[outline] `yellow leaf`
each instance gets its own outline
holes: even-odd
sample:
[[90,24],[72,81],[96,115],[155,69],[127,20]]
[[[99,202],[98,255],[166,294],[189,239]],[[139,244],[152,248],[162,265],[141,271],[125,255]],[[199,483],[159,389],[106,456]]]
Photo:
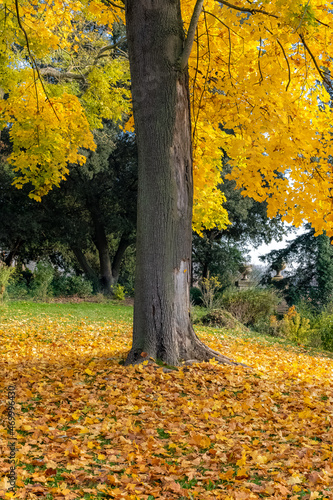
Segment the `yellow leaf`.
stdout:
[[310,499],[308,500],[314,500],[318,498],[319,498],[320,495],[319,492],[311,492],[310,497]]
[[246,469],[244,468],[240,468],[237,472],[236,477],[239,478],[246,478],[248,477],[248,473]]
[[243,467],[245,465],[246,461],[246,455],[245,451],[243,451],[242,456],[242,458],[238,460],[237,459],[236,465],[240,467]]

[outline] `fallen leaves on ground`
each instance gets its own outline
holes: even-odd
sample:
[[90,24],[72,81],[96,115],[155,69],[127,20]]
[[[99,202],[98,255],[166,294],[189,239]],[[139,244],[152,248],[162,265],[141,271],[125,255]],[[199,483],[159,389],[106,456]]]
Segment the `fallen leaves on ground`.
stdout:
[[234,500],[267,498],[276,499],[333,499],[333,464],[332,449],[333,391],[332,386],[333,360],[323,356],[312,356],[255,339],[238,337],[209,328],[198,328],[198,334],[203,341],[231,358],[245,363],[253,369],[205,363],[165,373],[162,368],[153,365],[126,367],[119,364],[131,344],[131,324],[124,321],[89,322],[86,318],[80,321],[70,316],[55,318],[46,315],[37,318],[18,316],[0,324],[1,352],[0,435],[0,498],[8,498],[8,475],[10,467],[7,428],[7,387],[12,384],[16,386],[16,458],[17,486],[15,498],[22,499],[46,498],[62,500],[108,498],[141,500],[166,499],[217,499]]

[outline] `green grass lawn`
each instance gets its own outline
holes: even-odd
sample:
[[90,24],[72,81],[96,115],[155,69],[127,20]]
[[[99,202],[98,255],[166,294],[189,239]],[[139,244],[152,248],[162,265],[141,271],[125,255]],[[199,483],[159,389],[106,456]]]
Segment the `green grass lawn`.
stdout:
[[43,315],[54,318],[59,317],[70,317],[74,320],[85,320],[93,322],[103,322],[111,320],[122,321],[131,321],[133,316],[133,307],[112,301],[100,303],[84,302],[76,303],[72,302],[60,303],[44,303],[29,301],[10,301],[0,306],[0,317],[1,321],[6,321],[15,317],[30,318]]
[[[84,319],[87,322],[96,322],[105,323],[109,321],[121,321],[131,323],[133,320],[133,306],[122,303],[124,302],[108,301],[100,303],[88,302],[81,302],[77,303],[69,301],[64,303],[54,303],[50,302],[46,303],[30,301],[10,301],[0,304],[0,321],[5,322],[14,319],[32,319],[37,317],[41,320],[43,316],[55,319],[60,317],[72,322],[79,322]],[[194,325],[195,330],[205,331],[208,335],[223,332],[227,336],[255,340],[263,345],[267,343],[272,344],[276,344],[283,348],[287,351],[290,350],[302,352],[306,351],[308,354],[313,355],[323,354],[325,356],[333,358],[333,353],[309,347],[305,347],[289,341],[283,338],[270,336],[250,329],[241,330],[237,328],[228,330],[204,326],[200,325],[200,319],[207,313],[207,309],[198,306],[194,306],[191,312],[192,320],[199,323]]]

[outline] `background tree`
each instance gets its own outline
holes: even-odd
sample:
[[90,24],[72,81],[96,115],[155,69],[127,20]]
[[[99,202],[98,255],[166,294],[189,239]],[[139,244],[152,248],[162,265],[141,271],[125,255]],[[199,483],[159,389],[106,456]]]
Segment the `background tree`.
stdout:
[[261,258],[270,264],[263,279],[263,283],[271,283],[271,277],[275,275],[276,270],[281,269],[282,263],[286,263],[287,267],[283,273],[284,279],[277,283],[278,287],[282,288],[287,299],[290,304],[294,304],[303,299],[309,301],[309,304],[319,309],[331,302],[333,297],[333,249],[330,240],[327,235],[323,234],[315,236],[315,231],[308,224],[304,233],[298,236],[289,243],[284,249],[271,251],[269,254]]
[[[83,167],[73,165],[68,179],[58,192],[51,193],[45,198],[46,206],[50,219],[57,215],[62,227],[55,227],[55,237],[66,243],[73,252],[87,277],[96,281],[98,274],[102,290],[106,293],[110,293],[112,287],[116,285],[119,277],[121,263],[127,248],[135,241],[136,198],[137,182],[137,170],[136,147],[133,135],[125,134],[117,132],[114,126],[110,125],[104,127],[102,132],[95,131],[96,151],[87,153],[87,161]],[[97,250],[99,263],[97,276],[84,252],[90,248],[92,243]],[[111,236],[113,243],[113,255],[110,254],[111,246]]]
[[[137,167],[135,139],[133,135],[117,131],[117,127],[110,122],[103,130],[94,134],[98,149],[94,152],[86,152],[87,160],[84,166],[72,165],[68,179],[61,187],[46,195],[39,204],[29,198],[27,186],[19,191],[12,186],[13,175],[8,166],[2,162],[0,170],[1,187],[0,198],[0,246],[7,250],[5,260],[9,266],[15,257],[25,264],[32,260],[36,261],[47,256],[57,265],[64,269],[73,268],[84,272],[86,276],[94,285],[96,290],[101,289],[106,293],[111,293],[111,287],[117,283],[123,258],[127,248],[134,242],[135,234]],[[96,262],[93,255],[96,251],[98,256]],[[7,154],[11,146],[7,141]],[[71,254],[77,259],[76,265]]]
[[267,203],[256,201],[249,197],[242,196],[241,190],[236,188],[236,181],[228,179],[231,169],[226,159],[223,166],[222,178],[223,182],[219,187],[226,199],[223,207],[227,210],[230,223],[225,229],[214,228],[209,230],[204,230],[201,237],[197,234],[193,233],[193,250],[192,254],[193,266],[193,273],[192,280],[197,281],[202,277],[217,276],[223,288],[233,285],[239,270],[240,265],[248,261],[248,245],[257,247],[264,243],[268,245],[273,239],[279,241],[290,229],[281,220],[281,215],[270,219],[267,214]]

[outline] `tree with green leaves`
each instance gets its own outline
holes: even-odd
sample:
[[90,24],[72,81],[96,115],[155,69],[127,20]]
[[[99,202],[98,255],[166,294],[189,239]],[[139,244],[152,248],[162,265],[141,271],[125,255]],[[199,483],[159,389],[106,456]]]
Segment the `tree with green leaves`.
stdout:
[[[119,131],[114,124],[105,124],[103,131],[95,131],[96,152],[86,151],[87,159],[84,166],[72,165],[69,176],[66,182],[61,183],[61,188],[53,190],[38,203],[28,197],[27,186],[19,191],[12,186],[13,174],[5,163],[1,162],[0,175],[2,188],[0,192],[0,245],[6,252],[4,259],[8,264],[12,263],[14,258],[26,263],[30,260],[36,260],[48,256],[58,265],[64,266],[67,261],[73,265],[72,252],[77,260],[76,268],[81,270],[97,289],[109,294],[118,281],[122,261],[128,247],[135,242],[135,233],[137,176],[137,163],[135,139],[133,135]],[[88,255],[97,251],[97,263],[91,260]],[[7,141],[7,155],[11,144]],[[3,140],[3,154],[5,144]],[[62,259],[56,257],[62,255]]]
[[315,236],[315,232],[308,223],[305,228],[305,232],[289,242],[285,248],[271,251],[268,255],[262,257],[269,265],[263,280],[264,283],[272,283],[271,279],[282,266],[286,263],[286,268],[283,273],[284,278],[275,284],[282,289],[289,303],[294,304],[303,299],[309,301],[309,305],[317,308],[321,308],[333,300],[333,249],[330,239],[327,235],[323,234]]

